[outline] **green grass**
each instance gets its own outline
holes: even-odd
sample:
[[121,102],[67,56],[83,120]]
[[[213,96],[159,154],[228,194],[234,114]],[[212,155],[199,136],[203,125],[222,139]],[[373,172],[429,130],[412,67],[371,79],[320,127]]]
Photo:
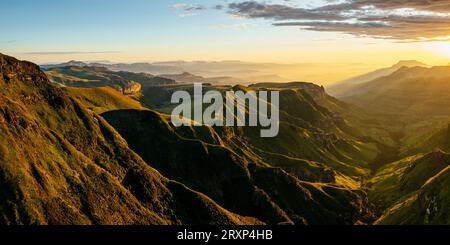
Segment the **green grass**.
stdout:
[[[428,198],[436,198],[429,195],[430,190],[441,189],[440,191],[447,191],[448,187],[444,187],[440,184],[442,178],[443,173],[448,172],[448,168],[450,164],[450,155],[444,152],[439,151],[426,154],[421,154],[406,158],[400,161],[387,165],[378,171],[376,175],[368,183],[371,189],[369,193],[369,200],[377,205],[380,211],[384,211],[377,223],[384,224],[425,224],[429,222],[424,214],[424,205],[420,204],[422,202],[431,202]],[[447,202],[443,202],[439,201],[436,205],[446,205]],[[445,222],[436,220],[436,223],[445,224]],[[441,212],[446,210],[437,210],[434,212]],[[425,201],[421,199],[428,195]]]
[[67,87],[66,89],[71,97],[76,99],[85,106],[90,109],[97,113],[102,113],[108,111],[122,109],[145,109],[138,101],[131,98],[123,95],[114,89],[110,87],[88,88],[71,88]]

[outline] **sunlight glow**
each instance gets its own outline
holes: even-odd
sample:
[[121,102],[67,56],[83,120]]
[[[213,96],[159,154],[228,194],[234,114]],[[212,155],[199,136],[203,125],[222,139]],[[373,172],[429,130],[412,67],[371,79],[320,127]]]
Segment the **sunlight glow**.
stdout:
[[450,58],[450,42],[438,42],[440,43],[436,43],[436,52],[440,53],[439,54],[439,55],[444,56]]

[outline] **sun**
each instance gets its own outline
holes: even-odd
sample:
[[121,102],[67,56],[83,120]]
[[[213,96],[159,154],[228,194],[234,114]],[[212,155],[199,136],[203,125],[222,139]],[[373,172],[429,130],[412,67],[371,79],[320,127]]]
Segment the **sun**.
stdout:
[[450,58],[450,41],[448,42],[442,42],[436,43],[436,52],[443,56]]

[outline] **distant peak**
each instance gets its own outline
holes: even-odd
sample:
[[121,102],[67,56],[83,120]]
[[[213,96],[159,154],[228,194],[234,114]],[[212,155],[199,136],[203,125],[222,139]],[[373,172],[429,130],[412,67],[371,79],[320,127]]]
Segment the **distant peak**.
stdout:
[[62,63],[65,64],[71,64],[80,65],[81,66],[86,65],[86,63],[81,61],[72,60],[66,63]]
[[401,60],[403,61],[399,61],[396,65],[395,63],[394,67],[404,67],[402,66],[409,67],[420,66],[424,67],[422,66],[427,66],[427,65],[419,61],[415,60]]

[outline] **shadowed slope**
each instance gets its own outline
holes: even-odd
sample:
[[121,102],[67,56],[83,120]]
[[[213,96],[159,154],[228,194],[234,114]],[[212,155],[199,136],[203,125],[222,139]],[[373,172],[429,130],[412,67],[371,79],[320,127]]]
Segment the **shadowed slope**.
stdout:
[[[321,87],[310,83],[299,83],[276,84],[268,83],[251,85],[251,87],[239,86],[232,87],[218,86],[204,86],[203,91],[216,90],[222,93],[231,90],[280,90],[280,132],[278,136],[264,139],[260,137],[260,127],[251,127],[235,128],[234,132],[240,136],[240,144],[232,149],[235,150],[246,145],[256,151],[261,152],[273,153],[299,159],[305,159],[318,162],[351,176],[361,176],[367,174],[369,165],[377,155],[377,147],[372,141],[361,141],[361,133],[350,132],[354,128],[348,126],[347,122],[338,114],[319,104],[313,96],[324,97],[324,101],[329,101],[334,104],[339,102],[332,100]],[[170,113],[174,105],[170,103],[171,94],[179,89],[193,94],[193,85],[184,85],[182,86],[158,87],[144,93],[144,97],[140,100],[163,113]],[[222,134],[222,128],[214,128],[225,140],[229,136]],[[346,108],[338,106],[342,111]],[[247,109],[247,121],[248,119],[248,107]]]
[[[163,174],[183,183],[192,188],[208,195],[222,206],[238,214],[255,217],[268,223],[325,224],[352,224],[363,218],[366,212],[364,193],[332,184],[304,182],[294,175],[288,173],[280,168],[271,167],[248,147],[243,147],[239,151],[233,147],[228,138],[223,138],[224,134],[218,134],[210,127],[192,127],[174,128],[168,121],[167,117],[151,111],[125,110],[107,112],[102,115],[113,127],[117,129],[135,151],[152,166],[159,170]],[[241,136],[231,128],[224,128],[227,132],[228,137],[233,138],[232,142],[238,142]]]

